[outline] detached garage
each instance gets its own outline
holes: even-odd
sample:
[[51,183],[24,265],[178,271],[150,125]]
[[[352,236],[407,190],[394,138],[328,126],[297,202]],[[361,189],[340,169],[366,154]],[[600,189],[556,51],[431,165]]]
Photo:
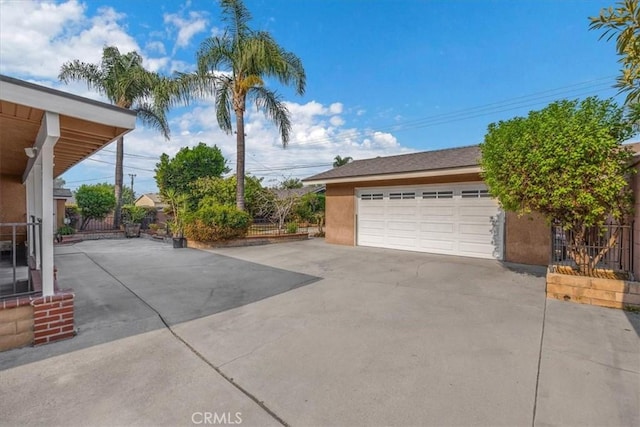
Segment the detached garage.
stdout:
[[545,265],[549,257],[550,231],[542,219],[534,217],[519,218],[513,214],[503,212],[489,193],[481,178],[478,162],[480,151],[478,146],[458,148],[360,160],[341,166],[306,179],[305,184],[326,184],[326,240],[330,243],[364,246],[502,260],[522,263]]

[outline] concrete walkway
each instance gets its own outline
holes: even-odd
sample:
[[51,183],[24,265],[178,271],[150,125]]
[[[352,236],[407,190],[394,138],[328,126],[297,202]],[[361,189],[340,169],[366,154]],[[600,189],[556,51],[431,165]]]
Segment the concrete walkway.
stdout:
[[575,425],[640,425],[640,315],[546,300],[540,271],[489,261],[323,244],[322,240],[210,251],[175,250],[160,243],[136,240],[86,242],[58,250],[56,260],[62,280],[77,291],[78,337],[61,343],[0,353],[0,424],[95,425],[191,425],[214,421],[248,425]]

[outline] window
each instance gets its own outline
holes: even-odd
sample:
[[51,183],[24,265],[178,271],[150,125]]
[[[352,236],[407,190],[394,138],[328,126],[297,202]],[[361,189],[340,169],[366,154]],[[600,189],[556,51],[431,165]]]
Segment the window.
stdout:
[[490,197],[488,190],[463,190],[461,193],[461,197],[464,198],[483,198]]
[[423,192],[422,194],[422,198],[425,199],[449,199],[453,198],[453,191],[449,190],[445,190],[447,191],[435,191]]
[[415,193],[413,192],[395,192],[389,194],[389,199],[393,200],[414,199],[415,199]]
[[364,193],[360,195],[361,200],[382,200],[383,198],[383,194],[381,193]]

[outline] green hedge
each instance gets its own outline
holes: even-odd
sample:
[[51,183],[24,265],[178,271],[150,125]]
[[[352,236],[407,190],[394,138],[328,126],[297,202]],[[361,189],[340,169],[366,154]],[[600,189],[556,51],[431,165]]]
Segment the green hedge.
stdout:
[[247,212],[241,211],[234,207],[221,205],[215,205],[213,206],[202,206],[196,211],[186,215],[184,221],[184,235],[189,239],[204,242],[209,242],[234,239],[245,237],[251,224],[251,217]]

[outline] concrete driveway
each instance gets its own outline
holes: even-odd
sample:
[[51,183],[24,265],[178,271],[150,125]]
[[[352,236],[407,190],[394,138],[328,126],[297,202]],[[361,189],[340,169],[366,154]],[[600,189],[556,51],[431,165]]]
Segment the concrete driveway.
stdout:
[[640,318],[637,314],[546,300],[541,272],[488,261],[375,249],[332,246],[318,240],[266,246],[206,251],[175,250],[160,243],[138,240],[87,242],[59,250],[56,260],[62,279],[77,291],[77,338],[47,346],[0,353],[0,424],[97,425],[131,424],[148,425],[230,424],[351,425],[640,425]]

